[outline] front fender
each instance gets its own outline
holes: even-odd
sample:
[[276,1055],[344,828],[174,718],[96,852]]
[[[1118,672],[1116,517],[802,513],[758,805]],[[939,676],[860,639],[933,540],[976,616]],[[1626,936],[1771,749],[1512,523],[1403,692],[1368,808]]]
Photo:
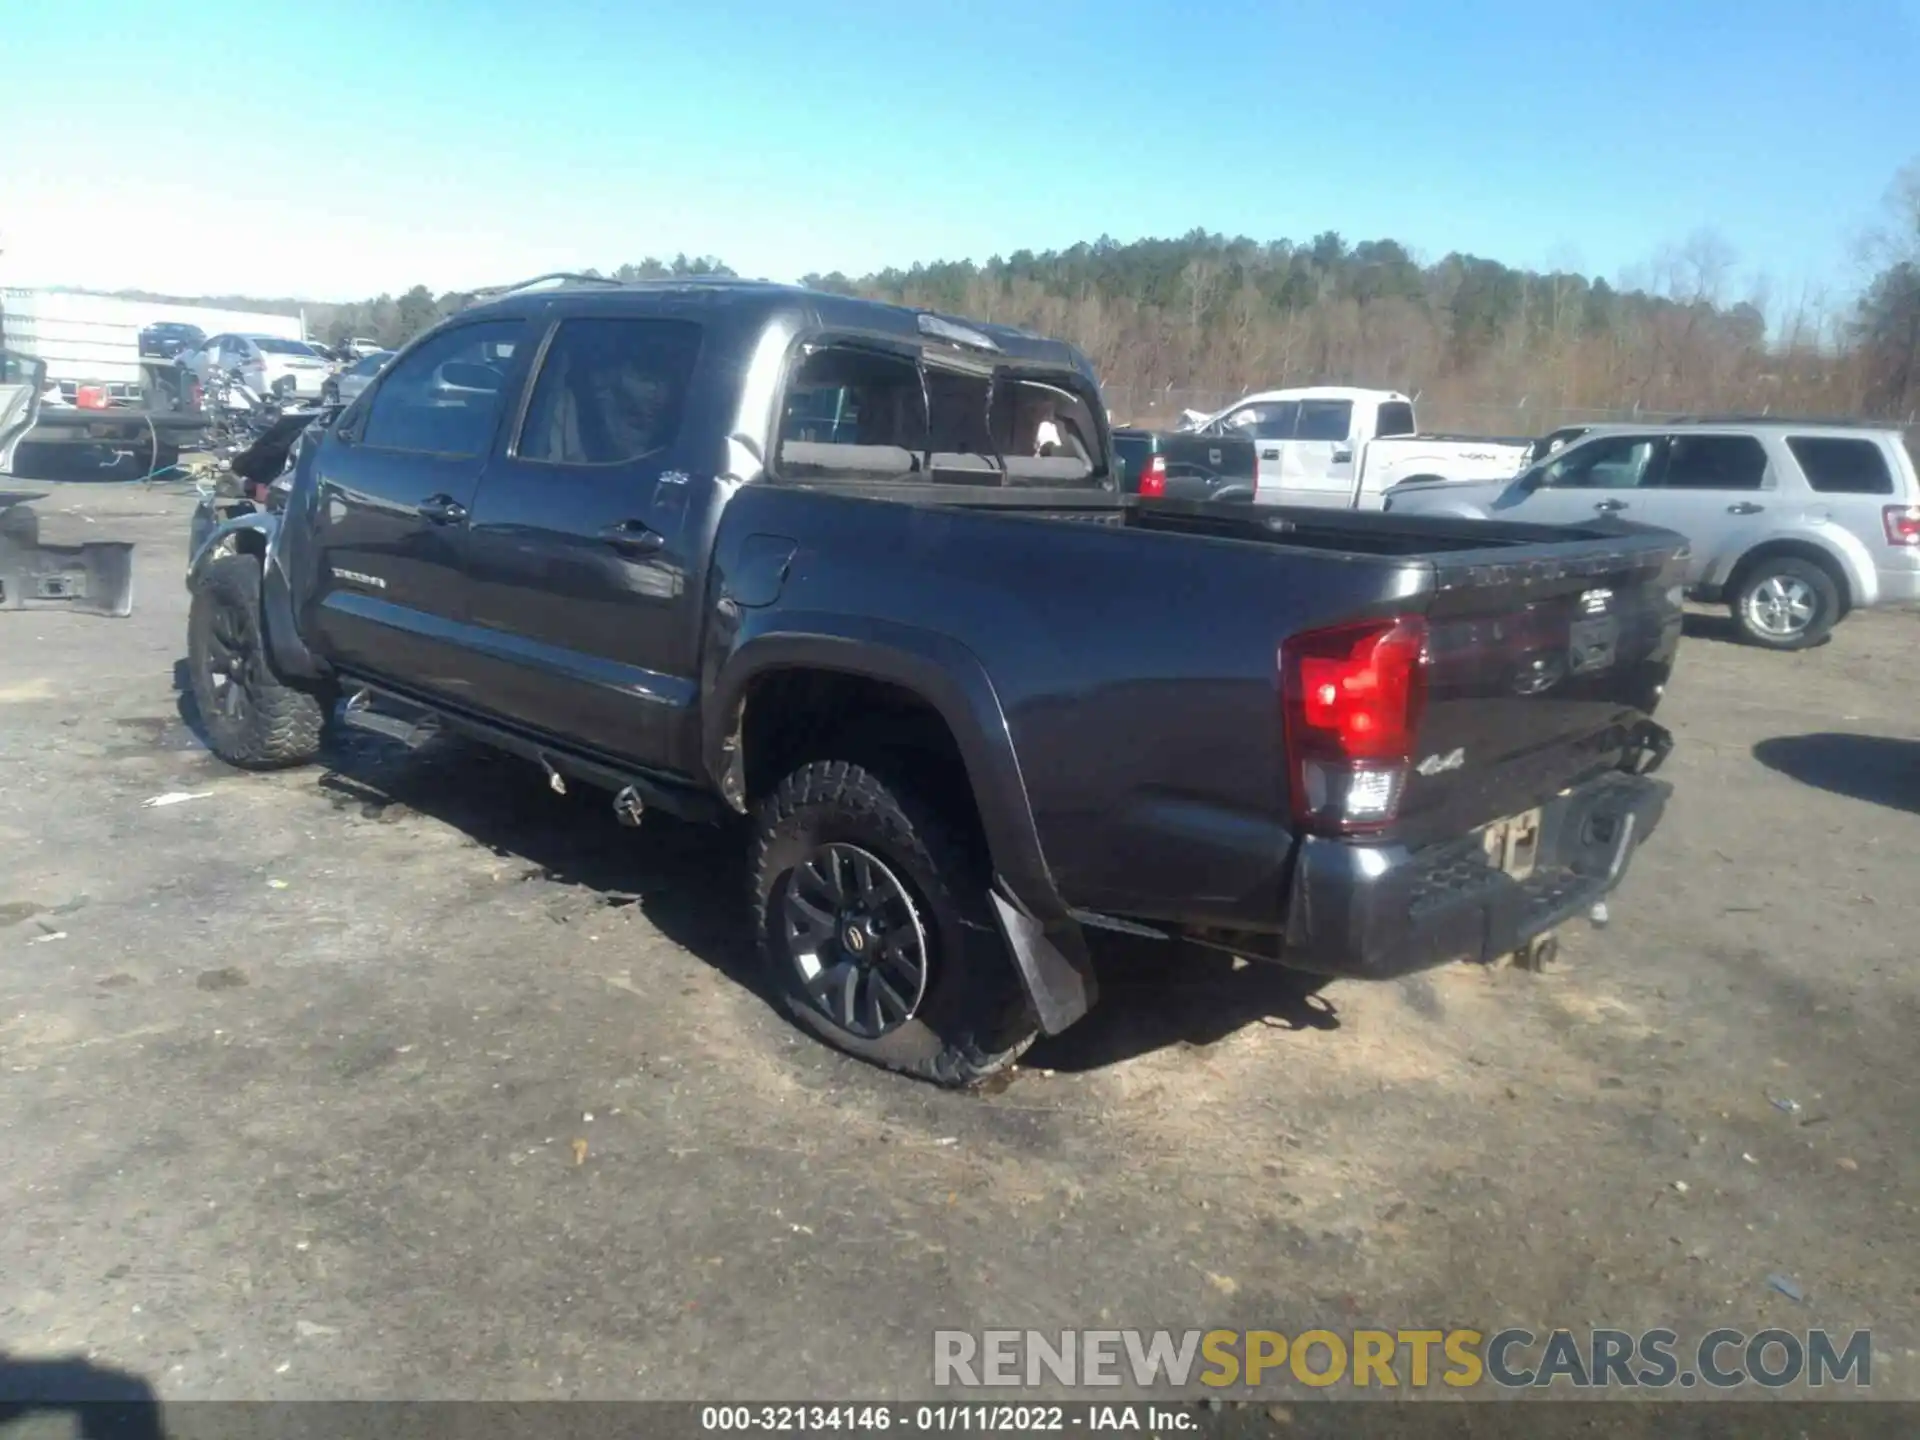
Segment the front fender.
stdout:
[[742,637],[718,667],[702,717],[702,759],[709,776],[737,804],[728,786],[740,706],[754,678],[779,669],[818,669],[844,673],[900,686],[932,706],[955,736],[982,821],[995,869],[1022,906],[1043,923],[1059,922],[1067,914],[1044,858],[1027,791],[1001,704],[983,665],[971,650],[950,637],[881,618],[823,613],[789,612],[768,617],[768,628]]
[[330,674],[326,665],[310,651],[298,632],[287,576],[280,561],[279,550],[284,514],[259,510],[220,521],[209,502],[203,502],[194,515],[186,581],[189,592],[196,591],[208,567],[227,554],[245,553],[257,556],[262,564],[262,625],[273,666],[284,677],[321,681]]
[[278,514],[258,510],[224,520],[220,520],[210,501],[203,501],[194,514],[190,533],[189,560],[186,581],[189,591],[196,590],[208,566],[222,556],[236,552],[255,553],[264,559],[278,532],[281,521]]

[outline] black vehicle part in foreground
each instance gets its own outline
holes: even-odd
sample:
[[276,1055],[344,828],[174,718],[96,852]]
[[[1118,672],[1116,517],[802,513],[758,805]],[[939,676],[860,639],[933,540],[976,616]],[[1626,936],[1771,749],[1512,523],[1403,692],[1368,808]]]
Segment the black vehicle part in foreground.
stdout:
[[1123,492],[1141,497],[1252,502],[1257,497],[1258,477],[1257,447],[1251,439],[1237,436],[1210,436],[1121,427],[1113,431],[1115,465]]
[[529,759],[552,787],[600,786],[627,825],[655,810],[744,826],[752,850],[750,912],[774,989],[801,1024],[853,1054],[944,1084],[968,1084],[1008,1064],[1037,1033],[1064,1030],[1096,1000],[1086,927],[1185,939],[1334,975],[1372,976],[1526,949],[1612,889],[1660,817],[1668,789],[1646,776],[1670,743],[1651,719],[1678,647],[1677,536],[1611,522],[1561,528],[1122,496],[1098,384],[1076,350],[1002,327],[760,283],[693,281],[512,291],[462,312],[411,344],[333,424],[306,432],[284,507],[234,515],[204,537],[191,562],[191,676],[218,753],[263,768],[310,761],[329,720],[407,740],[444,725]]

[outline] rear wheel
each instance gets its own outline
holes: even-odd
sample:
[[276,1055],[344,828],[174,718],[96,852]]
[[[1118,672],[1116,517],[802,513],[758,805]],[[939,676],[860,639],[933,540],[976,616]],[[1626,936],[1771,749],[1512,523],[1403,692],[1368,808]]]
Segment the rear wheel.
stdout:
[[798,1023],[840,1049],[877,1064],[954,1088],[974,1084],[1009,1066],[1037,1035],[1037,1025],[989,910],[985,859],[917,795],[860,765],[844,761],[817,761],[790,774],[757,810],[751,870],[751,901],[758,944],[772,985]]
[[1838,586],[1824,568],[1808,560],[1784,556],[1758,560],[1744,572],[1732,595],[1732,613],[1737,627],[1748,642],[1778,650],[1799,650],[1823,642],[1840,618],[1841,603]]
[[232,554],[213,561],[202,576],[191,603],[188,642],[189,679],[200,718],[213,752],[230,764],[251,769],[283,768],[308,763],[318,754],[327,709],[314,694],[288,686],[273,672],[262,626],[260,562],[250,555]]

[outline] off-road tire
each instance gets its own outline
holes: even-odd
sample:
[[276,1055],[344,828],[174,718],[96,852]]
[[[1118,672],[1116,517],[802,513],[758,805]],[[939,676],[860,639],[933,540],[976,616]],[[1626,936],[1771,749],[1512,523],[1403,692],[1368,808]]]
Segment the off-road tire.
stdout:
[[[217,757],[240,768],[263,770],[293,767],[311,762],[318,754],[328,709],[315,694],[287,685],[273,670],[263,628],[261,600],[262,570],[256,557],[233,553],[213,561],[202,575],[191,602],[188,631],[188,668],[192,693],[207,740]],[[223,648],[241,651],[232,684],[240,689],[239,703],[227,703],[215,672],[216,652]],[[236,645],[220,641],[218,627],[223,627]]]
[[[755,808],[749,870],[751,910],[756,942],[772,989],[798,1023],[827,1042],[866,1061],[953,1089],[974,1085],[1009,1067],[1036,1037],[1039,1028],[990,909],[986,858],[933,808],[904,786],[850,761],[826,760],[807,764],[791,774]],[[856,845],[878,857],[905,882],[928,940],[930,966],[924,997],[911,1019],[873,1040],[842,1028],[812,1003],[787,952],[779,910],[790,872],[817,846],[834,842]]]
[[[1843,613],[1839,587],[1825,568],[1811,561],[1787,555],[1756,560],[1740,574],[1729,598],[1732,617],[1737,631],[1747,643],[1779,651],[1795,651],[1810,648],[1825,641]],[[1774,634],[1756,624],[1750,615],[1750,601],[1756,591],[1775,578],[1803,588],[1813,596],[1814,613],[1803,629],[1791,635]]]

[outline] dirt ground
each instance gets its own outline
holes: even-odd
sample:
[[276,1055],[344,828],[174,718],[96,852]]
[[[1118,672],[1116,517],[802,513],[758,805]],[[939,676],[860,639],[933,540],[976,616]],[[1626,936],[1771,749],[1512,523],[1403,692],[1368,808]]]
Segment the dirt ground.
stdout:
[[210,759],[181,713],[187,493],[68,485],[40,505],[49,537],[139,540],[137,611],[129,620],[0,614],[0,1353],[83,1357],[142,1378],[166,1397],[914,1397],[929,1394],[934,1328],[1571,1326],[1873,1328],[1875,1394],[1920,1399],[1920,1183],[1913,857],[1920,846],[1920,617],[1865,614],[1804,656],[1756,654],[1699,616],[1662,716],[1677,731],[1674,804],[1598,930],[1570,928],[1557,969],[1543,976],[1462,966],[1393,984],[1309,989],[1282,971],[1108,949],[1105,1006],[989,1096],[953,1096],[866,1069],[801,1036],[760,997],[742,938],[738,845],[661,820],[624,832],[596,799],[555,797],[527,768],[448,744],[415,755],[355,739],[306,772],[247,777]]

